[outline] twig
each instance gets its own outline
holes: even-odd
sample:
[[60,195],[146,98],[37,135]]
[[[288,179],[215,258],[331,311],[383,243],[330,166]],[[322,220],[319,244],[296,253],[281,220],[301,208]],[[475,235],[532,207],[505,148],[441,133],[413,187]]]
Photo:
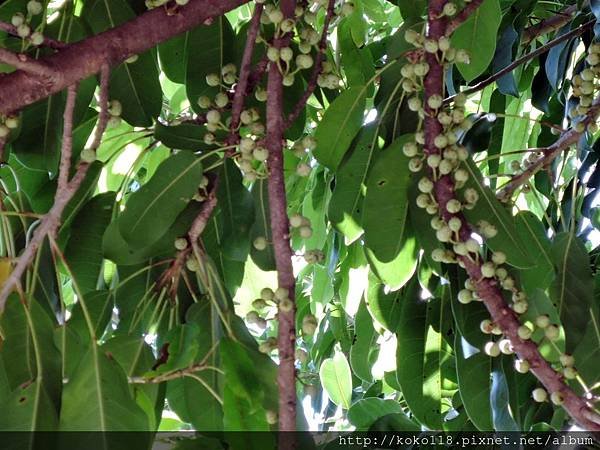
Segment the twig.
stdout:
[[[574,14],[579,11],[578,5],[574,4],[565,8],[549,18],[542,20],[537,24],[529,27],[524,30],[521,43],[522,45],[526,45],[539,36],[553,31],[561,27],[570,21]],[[589,1],[584,1],[580,8],[585,8],[589,3]]]
[[450,20],[446,28],[445,36],[450,36],[458,27],[468,19],[483,2],[483,0],[473,0],[466,5],[463,9],[456,14],[452,20]]
[[[585,400],[577,395],[565,382],[561,373],[557,372],[541,355],[535,343],[530,340],[524,340],[519,337],[518,330],[521,325],[517,315],[507,304],[495,278],[486,278],[482,276],[482,258],[474,259],[468,256],[456,256],[474,283],[476,292],[483,302],[495,323],[509,340],[517,355],[530,364],[531,371],[550,393],[559,392],[564,400],[563,407],[580,425],[590,430],[600,430],[600,422]],[[443,67],[434,54],[426,54],[427,61],[431,67],[424,80],[425,92],[425,140],[424,151],[426,155],[440,154],[440,150],[435,145],[435,139],[443,129],[435,114],[431,114],[427,99],[434,95],[442,95],[444,90]],[[462,213],[454,214],[448,212],[447,205],[450,200],[455,199],[455,185],[451,175],[443,175],[434,181],[434,195],[442,217],[446,222],[455,217],[461,220],[459,235],[459,242],[465,242],[471,237],[472,228]],[[444,19],[440,14],[447,0],[429,0],[428,38],[436,40],[445,33]]]
[[68,182],[70,168],[71,168],[72,151],[73,135],[72,137],[73,127],[73,115],[76,101],[77,91],[77,85],[71,85],[67,91],[67,96],[64,113],[62,145],[59,172],[57,183],[57,190],[60,191],[65,189]]
[[[64,49],[69,45],[65,43],[45,36],[44,35],[44,40],[42,44],[44,46],[56,50]],[[0,30],[1,30],[15,37],[19,37],[17,30],[13,25],[6,22],[0,21]]]
[[[514,176],[497,194],[497,198],[502,201],[508,201],[519,187],[528,182],[532,176],[542,169],[549,166],[558,155],[572,145],[577,143],[584,133],[576,131],[574,128],[564,133],[556,142],[549,146],[538,150],[542,155],[520,174]],[[600,112],[600,102],[598,99],[593,106],[589,110],[583,123],[587,125],[595,120]]]
[[230,132],[228,143],[233,144],[233,140],[237,141],[237,129],[240,123],[240,116],[243,108],[252,66],[252,59],[258,33],[260,29],[260,19],[263,11],[264,5],[257,2],[252,17],[246,39],[246,43],[240,67],[240,73],[239,80],[236,86],[232,106]]
[[207,198],[203,204],[200,212],[193,222],[188,233],[188,236],[191,243],[196,243],[203,232],[217,204],[217,199],[218,179],[216,179],[210,192],[209,193]]
[[54,69],[42,61],[31,58],[27,55],[14,53],[4,48],[0,47],[0,61],[14,67],[18,70],[22,70],[30,74],[42,77],[50,77],[54,75]]
[[[557,45],[565,41],[582,34],[596,22],[593,20],[583,24],[579,27],[572,30],[556,38],[544,45],[531,52],[524,55],[507,66],[479,83],[466,89],[461,93],[468,95],[480,91],[503,76],[509,73],[522,64],[548,51]],[[450,102],[456,97],[456,95],[444,99],[445,102]]]
[[[0,315],[3,311],[8,297],[15,288],[20,289],[20,282],[21,278],[32,262],[35,257],[37,250],[47,236],[55,236],[59,226],[64,209],[78,190],[84,180],[90,166],[86,163],[80,163],[74,177],[61,189],[57,189],[53,205],[50,210],[41,220],[26,248],[18,259],[17,263],[12,272],[5,282],[0,291]],[[96,150],[99,146],[108,120],[108,91],[109,73],[108,66],[104,66],[101,73],[100,92],[100,104],[101,110],[92,149]]]
[[1,138],[0,139],[0,167],[8,161],[5,161],[5,157],[4,152],[5,154],[5,149],[7,141],[7,138],[5,137]]
[[318,78],[322,71],[324,55],[327,49],[327,44],[328,30],[335,11],[335,0],[329,0],[327,12],[324,22],[321,38],[312,74],[305,91],[300,99],[294,107],[292,111],[288,116],[284,125],[286,129],[290,127],[299,116],[304,109],[310,97],[314,92],[318,83]]

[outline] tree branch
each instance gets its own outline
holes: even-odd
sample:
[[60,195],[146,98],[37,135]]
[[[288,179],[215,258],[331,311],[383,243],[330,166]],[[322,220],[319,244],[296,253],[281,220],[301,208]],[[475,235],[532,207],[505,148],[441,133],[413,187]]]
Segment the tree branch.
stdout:
[[292,111],[289,115],[285,123],[285,127],[286,129],[290,127],[300,115],[304,109],[310,97],[314,92],[318,83],[318,78],[322,71],[324,55],[327,49],[327,44],[328,30],[335,11],[335,0],[329,0],[326,16],[324,20],[323,28],[315,63],[312,74],[305,91],[300,99],[294,107]]
[[54,69],[40,61],[32,58],[24,54],[20,54],[14,53],[0,46],[0,62],[13,66],[18,70],[21,70],[35,76],[42,78],[48,78],[54,76]]
[[244,106],[244,102],[251,73],[252,65],[252,59],[260,26],[260,19],[265,5],[257,3],[254,10],[247,35],[245,47],[241,63],[239,80],[236,86],[232,106],[230,132],[228,144],[234,144],[233,139],[237,142],[237,129],[240,123],[240,116]]
[[[44,215],[34,233],[32,238],[18,259],[17,263],[12,272],[3,285],[0,291],[0,315],[3,311],[8,297],[15,287],[19,287],[21,278],[32,262],[38,249],[48,235],[54,237],[60,225],[62,215],[65,208],[78,190],[86,175],[90,166],[88,163],[80,162],[76,172],[72,179],[64,185],[62,189],[57,189],[53,205],[48,213]],[[101,108],[92,149],[96,150],[99,146],[108,120],[108,94],[109,70],[107,65],[102,67],[100,89],[100,108]],[[70,170],[70,164],[61,164],[61,171]],[[66,175],[61,174],[61,179]]]
[[[553,31],[561,27],[570,21],[573,15],[579,11],[579,6],[575,4],[567,7],[549,18],[542,20],[537,24],[529,27],[524,30],[521,43],[522,45],[526,45],[539,36]],[[589,4],[589,1],[585,1],[581,7],[584,8]]]
[[450,20],[446,28],[446,36],[450,35],[463,23],[476,11],[483,2],[483,0],[473,0],[465,6],[462,10],[458,12],[452,20]]
[[[600,430],[600,420],[591,419],[595,414],[585,400],[581,398],[566,384],[562,375],[558,372],[543,358],[534,342],[521,339],[517,333],[521,324],[517,315],[507,304],[504,299],[496,278],[485,278],[482,274],[482,258],[473,258],[469,255],[465,256],[457,255],[457,259],[467,272],[474,284],[476,292],[483,302],[495,323],[509,340],[517,355],[530,364],[531,371],[550,393],[559,392],[564,400],[563,407],[580,425],[590,430]],[[444,91],[443,76],[443,66],[434,54],[427,53],[426,58],[431,68],[424,79],[425,93],[425,132],[424,152],[426,156],[442,154],[435,144],[435,139],[444,129],[437,118],[437,112],[428,106],[428,99],[435,95],[442,96]],[[449,212],[447,206],[450,201],[456,199],[454,182],[451,175],[441,175],[435,178],[430,170],[434,183],[433,193],[441,216],[447,223],[453,218],[459,218],[461,222],[457,241],[464,243],[471,237],[472,227],[461,212],[453,213]],[[429,0],[429,15],[428,38],[438,40],[445,32],[445,19],[440,14],[447,0]]]
[[[473,86],[472,86],[461,92],[468,95],[479,91],[490,85],[503,76],[508,74],[521,65],[530,60],[548,51],[552,48],[561,43],[572,38],[583,34],[586,30],[594,25],[595,20],[592,20],[556,38],[544,45],[538,48],[533,51],[522,56],[509,65]],[[451,101],[457,96],[455,95],[444,99],[446,103]]]
[[[508,201],[519,187],[526,183],[540,170],[549,166],[558,155],[572,145],[576,144],[585,132],[578,132],[573,128],[566,132],[553,144],[545,148],[538,150],[543,154],[539,158],[532,163],[528,168],[519,174],[513,176],[511,180],[498,192],[497,198],[502,201]],[[597,119],[600,109],[600,100],[597,100],[587,114],[583,122],[586,126]]]
[[73,138],[72,134],[73,130],[73,116],[77,93],[77,85],[71,85],[67,91],[67,96],[64,113],[62,145],[59,172],[57,183],[57,190],[60,191],[66,189],[68,181],[71,164],[72,154],[72,146]]
[[0,113],[6,114],[54,94],[79,81],[99,72],[103,65],[115,66],[135,54],[140,54],[173,37],[189,30],[211,18],[220,16],[250,0],[192,0],[187,5],[179,7],[177,14],[171,14],[164,8],[155,8],[119,26],[65,47],[60,51],[47,57],[39,59],[38,62],[55,69],[53,76],[49,78],[18,71],[0,78]]
[[[269,152],[267,163],[269,172],[268,183],[271,234],[274,251],[279,287],[287,289],[293,305],[289,311],[279,308],[278,313],[278,349],[279,363],[277,379],[279,391],[279,431],[296,431],[296,394],[295,347],[296,334],[295,325],[295,280],[292,264],[293,254],[290,243],[284,172],[283,149],[284,136],[283,103],[283,77],[277,64],[270,64],[268,70],[266,122],[267,129],[265,145]],[[279,449],[295,449],[295,440],[284,433],[280,433]],[[280,6],[285,17],[293,17],[295,1],[291,0],[282,1]],[[275,39],[274,46],[280,48],[287,46],[290,36]]]

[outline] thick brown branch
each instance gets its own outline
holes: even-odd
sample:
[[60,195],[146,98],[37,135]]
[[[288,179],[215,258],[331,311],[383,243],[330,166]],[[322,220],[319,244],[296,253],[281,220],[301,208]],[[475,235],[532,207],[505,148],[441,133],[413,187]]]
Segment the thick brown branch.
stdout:
[[[277,64],[270,64],[268,70],[266,123],[267,127],[265,145],[269,152],[267,163],[269,172],[268,185],[271,235],[276,264],[279,287],[288,290],[293,307],[289,310],[278,309],[278,349],[279,363],[277,380],[279,392],[279,431],[296,431],[296,394],[295,347],[296,334],[295,325],[295,280],[292,263],[293,254],[290,243],[284,172],[283,149],[284,138],[283,101],[283,77]],[[295,441],[291,434],[280,433],[279,449],[295,449]],[[286,0],[281,2],[281,7],[286,17],[292,17],[296,1]],[[274,45],[279,49],[289,44],[289,35],[275,40]]]
[[60,191],[65,189],[68,182],[72,156],[73,128],[73,116],[77,93],[77,85],[73,85],[68,88],[63,121],[63,131],[60,166],[56,189]]
[[56,93],[77,82],[99,72],[103,65],[115,66],[133,55],[142,53],[171,38],[189,30],[211,18],[220,16],[250,0],[192,0],[185,6],[180,7],[177,14],[171,14],[164,8],[155,8],[115,28],[73,44],[52,55],[37,61],[55,69],[54,76],[47,78],[18,71],[0,78],[0,113],[9,113]]
[[229,144],[233,144],[237,138],[237,129],[240,123],[240,116],[243,109],[245,97],[247,94],[247,89],[251,73],[252,65],[252,59],[260,26],[260,20],[263,10],[263,4],[257,3],[252,17],[246,39],[245,47],[240,67],[240,71],[239,80],[236,86],[232,105]]
[[[573,128],[566,132],[553,144],[545,148],[537,150],[543,154],[529,166],[526,170],[515,176],[498,192],[497,197],[502,201],[508,201],[516,190],[527,182],[539,171],[549,166],[555,158],[559,156],[562,152],[578,142],[584,133]],[[586,125],[596,120],[597,116],[600,111],[600,103],[596,102],[591,108],[583,122]]]
[[[510,341],[515,352],[521,359],[528,362],[533,373],[550,393],[559,392],[564,400],[563,406],[572,418],[587,430],[600,430],[600,423],[586,401],[575,393],[565,382],[562,374],[554,370],[548,362],[541,355],[535,343],[529,340],[524,340],[519,337],[518,330],[521,325],[517,315],[507,304],[502,296],[502,292],[495,278],[483,278],[481,268],[483,263],[481,258],[473,258],[469,256],[458,256],[458,259],[474,283],[478,295],[482,300],[495,323]],[[459,241],[464,242],[470,238],[472,228],[461,213],[455,214],[448,212],[447,205],[449,201],[456,198],[453,178],[447,174],[434,181],[434,196],[443,219],[447,222],[454,217],[458,217],[462,222],[459,234]],[[427,54],[427,61],[430,65],[430,69],[424,80],[425,92],[425,106],[432,95],[443,95],[443,68],[435,55]],[[425,140],[424,151],[426,155],[440,154],[440,150],[435,146],[434,141],[443,128],[437,119],[436,113],[426,106],[425,123]],[[440,18],[440,13],[447,0],[429,0],[429,17],[428,38],[437,40],[445,30],[444,18]]]
[[289,128],[301,114],[305,107],[309,99],[316,89],[318,82],[318,78],[322,71],[323,62],[327,48],[327,44],[328,32],[331,21],[335,12],[335,0],[329,0],[328,8],[324,22],[321,38],[312,74],[305,91],[300,99],[294,107],[292,111],[289,115],[285,123],[285,127]]
[[468,19],[483,2],[483,0],[473,0],[465,6],[462,10],[457,13],[455,17],[451,20],[449,22],[446,29],[446,35],[449,36],[463,23]]
[[54,74],[54,69],[41,61],[31,58],[27,55],[14,53],[4,48],[0,47],[0,61],[4,63],[13,66],[16,70],[21,70],[35,76],[42,78],[51,78]]
[[[27,246],[19,257],[16,265],[0,291],[0,315],[3,311],[8,297],[15,287],[20,287],[21,278],[34,259],[38,249],[48,235],[54,238],[61,222],[61,218],[65,208],[78,190],[85,178],[90,165],[83,162],[80,163],[74,176],[62,189],[57,189],[53,205],[48,213],[42,218]],[[100,91],[100,101],[101,109],[92,150],[96,150],[99,146],[108,118],[108,91],[109,73],[108,66],[104,66],[101,73]]]
[[[546,52],[557,45],[565,41],[573,38],[582,34],[588,29],[592,27],[596,20],[591,21],[587,22],[563,35],[559,36],[533,51],[522,56],[509,65],[473,86],[472,86],[461,92],[467,95],[477,92],[492,84],[503,76],[508,74],[521,65]],[[453,100],[455,96],[452,96],[445,99],[445,103]]]

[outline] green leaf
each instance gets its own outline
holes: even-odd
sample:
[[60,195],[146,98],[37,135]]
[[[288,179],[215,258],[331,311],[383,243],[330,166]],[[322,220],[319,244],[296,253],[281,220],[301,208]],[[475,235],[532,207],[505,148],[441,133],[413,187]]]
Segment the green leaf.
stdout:
[[124,239],[135,249],[140,249],[157,241],[175,221],[178,215],[182,212],[197,190],[202,177],[202,162],[189,152],[180,152],[162,163],[150,181],[130,196],[127,202],[126,207],[119,220],[119,230]]
[[[55,431],[58,424],[58,417],[56,408],[44,387],[42,381],[38,380],[18,387],[3,401],[3,409],[0,413],[0,429],[4,432],[13,431],[29,432],[19,436],[13,436],[8,433],[9,442],[14,445],[13,439],[20,437],[23,441],[34,440],[33,432],[46,431]],[[5,439],[2,445],[7,445],[11,448],[34,448],[27,446],[11,446]]]
[[388,399],[374,398],[366,398],[358,401],[352,405],[348,412],[348,420],[355,426],[357,431],[361,431],[368,430],[371,425],[380,418],[386,415],[391,414],[403,413],[402,409],[399,403],[396,401]]
[[492,368],[491,363],[491,358],[479,349],[474,347],[462,337],[460,333],[456,333],[454,347],[459,388],[460,395],[464,406],[469,418],[477,428],[482,431],[490,431],[494,429],[492,423],[492,414],[490,401],[491,385],[491,380],[490,376]]
[[551,250],[552,258],[556,268],[556,278],[550,288],[550,297],[559,314],[566,336],[566,351],[571,353],[584,336],[586,326],[589,322],[589,311],[593,301],[594,283],[586,249],[583,243],[572,233],[558,233],[554,239]]
[[168,355],[167,361],[159,366],[155,371],[157,373],[165,373],[191,366],[194,362],[198,355],[199,349],[199,339],[200,331],[197,325],[192,323],[188,324],[177,325],[169,330],[161,341],[161,348],[165,348]]
[[85,293],[96,289],[102,272],[103,263],[102,240],[105,230],[112,218],[112,211],[116,196],[115,192],[109,192],[99,195],[88,201],[75,217],[71,226],[71,234],[65,250],[65,258],[81,292]]
[[345,409],[349,409],[351,404],[352,390],[352,376],[349,364],[344,354],[340,352],[336,352],[334,356],[323,361],[320,368],[319,372],[321,383],[332,402],[339,406],[341,406]]
[[174,37],[163,43],[159,44],[158,48],[158,52],[161,68],[167,77],[173,82],[182,84],[185,83],[186,75],[186,66],[187,44],[190,32],[187,32]]
[[373,376],[371,372],[372,367],[379,353],[379,349],[376,344],[379,334],[375,331],[371,317],[364,301],[361,301],[355,317],[354,326],[354,339],[350,351],[350,364],[354,374],[364,381],[369,382],[373,382]]
[[374,155],[374,139],[375,125],[371,124],[364,127],[353,142],[348,153],[336,171],[335,186],[329,203],[328,218],[337,229],[345,235],[348,244],[352,243],[362,235],[362,209],[364,184],[367,178],[367,174]]
[[403,145],[411,139],[412,135],[406,135],[397,139],[388,147],[378,154],[366,182],[366,193],[363,208],[362,222],[365,233],[365,244],[373,253],[379,261],[389,262],[398,256],[405,242],[405,227],[408,209],[408,190],[411,178],[411,174],[408,169],[408,158],[404,154],[402,150]]
[[519,268],[527,268],[532,266],[533,262],[532,258],[527,250],[527,247],[521,239],[513,218],[510,214],[495,197],[493,193],[488,187],[484,185],[481,174],[473,162],[469,160],[466,162],[465,167],[469,173],[469,179],[464,188],[472,188],[476,190],[479,195],[479,199],[475,208],[463,211],[470,223],[476,224],[481,220],[485,220],[495,226],[497,230],[496,236],[486,240],[486,244],[494,251],[500,251],[506,254],[508,263]]
[[220,344],[220,348],[223,367],[225,371],[226,383],[234,395],[247,400],[250,404],[259,403],[262,399],[263,392],[260,388],[260,382],[257,376],[256,368],[248,354],[247,350],[239,343],[227,338],[223,338]]
[[502,14],[498,0],[485,0],[453,34],[451,39],[452,47],[459,49],[464,49],[470,54],[470,64],[457,64],[458,69],[468,83],[484,72],[492,60],[495,52],[497,39],[497,34],[502,18]]
[[187,46],[185,53],[186,75],[185,83],[188,98],[193,109],[197,112],[201,111],[197,103],[199,97],[205,95],[211,97],[220,91],[220,87],[209,87],[206,82],[206,76],[213,73],[220,76],[222,67],[229,63],[235,62],[235,35],[229,22],[225,16],[214,17],[212,24],[199,26],[193,29],[189,34],[186,42]]
[[[548,315],[552,324],[561,326],[561,320],[557,309],[548,296],[542,289],[536,289],[528,293],[528,299],[527,297],[528,309],[522,316],[523,321],[529,321],[535,324],[535,319],[541,315]],[[543,329],[536,328],[533,333],[531,339],[538,344],[538,348],[543,357],[550,362],[558,362],[560,356],[565,350],[565,331],[561,328],[560,338],[552,342],[545,338]]]
[[[113,304],[107,291],[89,291],[84,294],[83,301],[79,301],[72,307],[71,314],[66,326],[77,333],[81,342],[86,343],[90,341],[99,339],[102,335],[111,318],[112,314]],[[86,314],[84,314],[82,304],[85,304],[85,308],[92,327],[93,335],[90,337],[90,326],[86,319]]]
[[[139,55],[136,61],[132,63],[123,63],[111,71],[109,90],[110,98],[120,101],[122,106],[122,118],[132,125],[142,127],[152,125],[152,119],[159,115],[162,107],[162,92],[158,77],[158,70],[153,50]],[[114,27],[134,18],[135,14],[126,0],[94,0],[85,3],[80,16],[85,20],[95,34],[97,34]]]
[[532,291],[538,288],[545,290],[550,284],[555,277],[553,262],[550,251],[550,241],[546,235],[546,231],[544,226],[540,220],[530,211],[521,211],[515,217],[515,221],[518,232],[522,242],[528,242],[532,250],[529,252],[535,262],[533,266],[529,268],[520,270],[519,274],[522,287],[526,292]]
[[440,299],[433,299],[429,301],[420,300],[418,291],[402,300],[402,316],[396,332],[398,342],[396,358],[397,364],[396,374],[397,380],[401,387],[404,398],[415,418],[422,424],[431,429],[440,429],[442,425],[442,418],[448,404],[444,401],[443,387],[446,381],[444,375],[443,364],[447,363],[452,356],[450,350],[441,333],[441,325],[447,313]]
[[154,127],[154,137],[168,147],[172,149],[199,151],[208,149],[203,139],[206,132],[206,128],[202,126],[186,123],[178,125],[167,125],[157,122]]
[[402,306],[403,297],[410,297],[415,294],[415,290],[419,289],[417,277],[413,277],[408,285],[403,289],[390,292],[386,292],[385,286],[370,274],[368,287],[365,297],[368,310],[374,319],[390,331],[395,332],[401,320]]
[[316,159],[322,164],[333,170],[337,169],[352,141],[361,128],[366,101],[367,86],[355,86],[347,89],[330,104],[317,128],[315,135],[317,146],[313,153]]
[[275,259],[272,245],[270,221],[269,199],[267,181],[265,180],[260,180],[255,182],[252,188],[252,195],[254,199],[255,215],[255,221],[250,231],[250,239],[252,243],[257,237],[264,237],[268,243],[267,248],[263,250],[257,250],[252,244],[250,254],[255,264],[264,271],[276,270]]
[[68,383],[64,386],[61,404],[60,425],[60,431],[146,431],[148,426],[146,415],[135,402],[131,395],[125,374],[117,362],[105,355],[100,348],[94,346],[89,349],[83,357]]

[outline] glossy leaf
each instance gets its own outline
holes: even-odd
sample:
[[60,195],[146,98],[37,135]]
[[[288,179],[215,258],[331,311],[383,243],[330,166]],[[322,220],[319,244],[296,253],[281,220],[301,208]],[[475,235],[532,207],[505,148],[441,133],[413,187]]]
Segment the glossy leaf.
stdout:
[[350,367],[344,354],[340,352],[336,352],[333,357],[324,360],[320,367],[319,374],[321,382],[331,401],[345,409],[349,409],[351,404],[352,388],[352,379]]

